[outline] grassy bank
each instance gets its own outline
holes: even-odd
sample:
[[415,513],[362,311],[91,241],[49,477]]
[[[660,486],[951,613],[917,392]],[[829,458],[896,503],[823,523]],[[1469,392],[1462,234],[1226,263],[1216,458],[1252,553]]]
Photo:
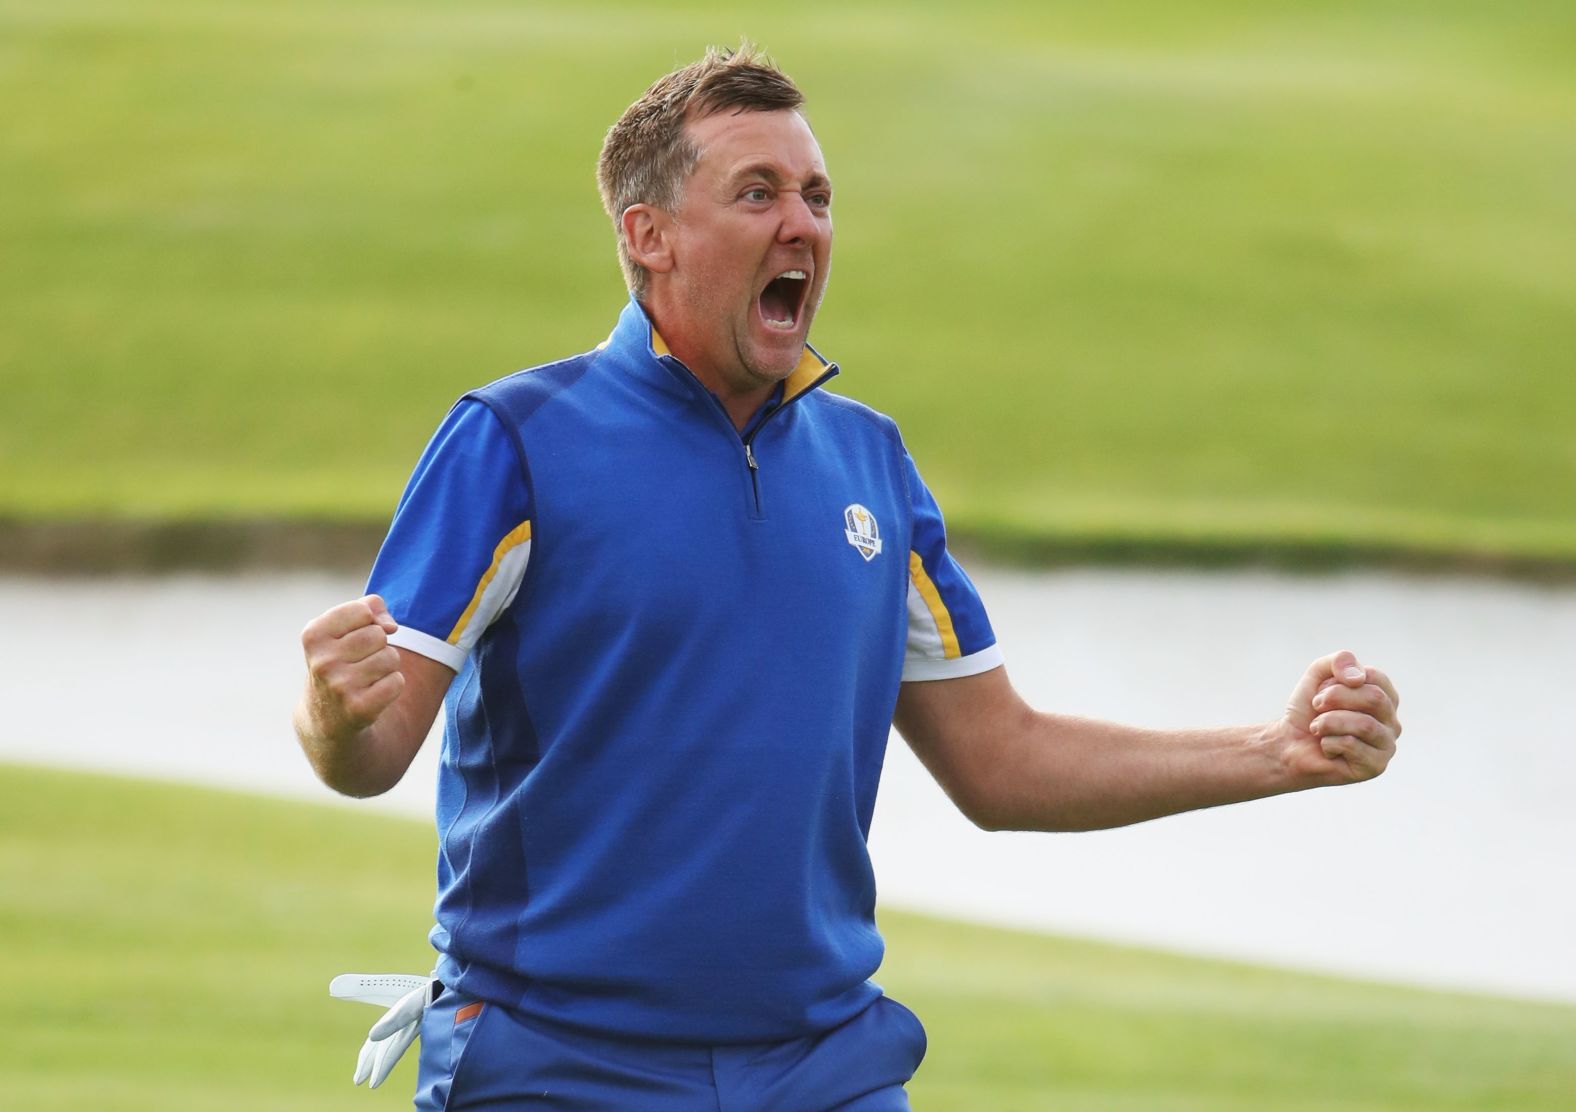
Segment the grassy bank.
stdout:
[[[204,790],[0,765],[0,974],[13,989],[18,1023],[0,1046],[0,1103],[35,1112],[332,1109],[408,1106],[414,1063],[405,1062],[386,1088],[372,1095],[349,1088],[350,1066],[375,1010],[328,1000],[325,983],[338,971],[422,971],[431,959],[423,940],[430,903],[432,834],[425,825],[344,809],[268,801]],[[912,1091],[916,1107],[930,1112],[1062,1110],[1439,1109],[1564,1109],[1576,1099],[1576,1008],[1382,987],[890,914],[882,916],[890,954],[880,980],[925,1018],[932,1048]]]
[[586,348],[606,334],[622,296],[590,175],[602,131],[649,79],[706,42],[758,36],[805,86],[838,190],[837,270],[814,340],[846,367],[840,388],[895,414],[955,525],[1006,544],[1465,551],[1479,558],[1576,559],[1576,270],[1576,15],[1567,4],[1387,1],[1365,4],[1123,2],[1109,5],[816,3],[746,18],[704,5],[428,3],[0,0],[0,102],[19,107],[0,129],[0,380],[0,514],[24,518],[384,518],[435,420],[458,392],[511,369]]

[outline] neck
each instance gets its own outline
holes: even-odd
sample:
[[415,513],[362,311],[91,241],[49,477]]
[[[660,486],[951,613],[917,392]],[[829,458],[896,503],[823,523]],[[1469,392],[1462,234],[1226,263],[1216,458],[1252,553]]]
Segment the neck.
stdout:
[[720,366],[693,340],[692,335],[671,312],[664,312],[659,299],[651,297],[649,290],[641,304],[656,331],[672,355],[685,365],[702,385],[718,399],[736,429],[742,433],[751,418],[772,393],[778,383],[757,378],[744,367]]
[[[736,429],[742,433],[749,421],[765,402],[775,388],[775,384],[769,384],[744,392],[731,391],[724,385],[711,381],[692,367],[692,372],[719,401]],[[682,356],[675,352],[681,361],[691,366]]]

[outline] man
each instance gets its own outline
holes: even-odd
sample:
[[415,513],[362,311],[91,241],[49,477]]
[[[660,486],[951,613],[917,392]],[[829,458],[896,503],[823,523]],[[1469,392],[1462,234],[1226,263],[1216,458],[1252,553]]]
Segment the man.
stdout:
[[866,842],[888,730],[893,723],[965,814],[985,828],[1085,830],[1379,774],[1400,733],[1390,680],[1343,652],[1313,662],[1279,721],[1244,728],[1161,732],[1035,712],[1014,693],[979,597],[947,551],[940,515],[889,419],[823,389],[837,370],[806,343],[830,271],[832,186],[796,87],[749,48],[708,56],[658,81],[608,132],[598,177],[632,296],[610,338],[591,352],[497,381],[459,401],[416,466],[362,599],[330,609],[303,631],[309,675],[295,725],[311,764],[328,785],[355,796],[381,793],[400,779],[446,699],[439,793],[438,993],[423,1010],[418,1108],[904,1110],[904,1086],[925,1052],[923,1027],[869,980],[882,958]]

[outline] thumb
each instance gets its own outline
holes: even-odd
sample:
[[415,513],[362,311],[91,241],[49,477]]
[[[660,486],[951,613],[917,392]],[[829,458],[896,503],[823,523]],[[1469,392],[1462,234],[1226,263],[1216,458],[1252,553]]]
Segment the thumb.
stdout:
[[383,598],[376,594],[369,594],[363,600],[371,610],[373,621],[383,629],[385,633],[394,633],[398,628],[398,624],[392,616]]
[[1342,650],[1335,654],[1330,665],[1334,678],[1348,686],[1358,687],[1366,683],[1366,671],[1359,663],[1355,654],[1348,650]]

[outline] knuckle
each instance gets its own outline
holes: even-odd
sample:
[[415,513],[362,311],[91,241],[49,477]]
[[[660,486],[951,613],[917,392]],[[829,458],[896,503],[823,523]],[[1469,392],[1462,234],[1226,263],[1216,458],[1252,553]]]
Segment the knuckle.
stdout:
[[314,645],[307,655],[307,666],[312,675],[320,681],[326,680],[333,672],[338,662],[338,655],[332,651],[332,646],[322,645]]
[[372,658],[387,645],[386,635],[376,626],[359,627],[346,636],[343,641],[347,658],[354,659]]

